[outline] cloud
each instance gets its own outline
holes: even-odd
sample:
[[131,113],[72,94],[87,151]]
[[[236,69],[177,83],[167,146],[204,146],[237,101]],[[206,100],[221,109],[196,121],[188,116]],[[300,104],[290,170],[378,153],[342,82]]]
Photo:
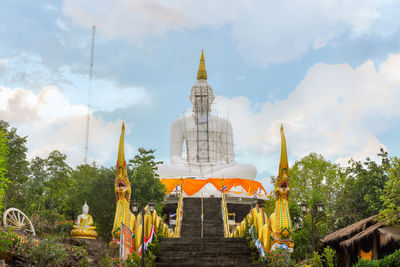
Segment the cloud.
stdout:
[[[50,152],[54,150],[58,150],[67,155],[68,162],[73,166],[83,163],[86,131],[87,107],[82,105],[74,105],[69,102],[57,87],[45,87],[37,94],[29,90],[18,88],[13,89],[0,86],[0,118],[9,122],[18,129],[18,133],[23,136],[28,135],[28,157],[32,158],[36,156],[47,157]],[[103,164],[107,162],[114,161],[110,159],[116,158],[117,148],[122,122],[119,118],[113,122],[106,122],[99,117],[93,116],[91,113],[90,120],[89,162],[95,161],[99,164]],[[133,147],[126,143],[126,152],[133,153]]]
[[[94,79],[90,85],[87,73],[81,74],[73,72],[69,66],[65,66],[57,71],[53,71],[44,64],[41,57],[25,53],[21,53],[13,56],[0,58],[0,77],[2,77],[3,83],[9,86],[16,85],[19,87],[28,88],[34,92],[38,92],[49,85],[56,86],[63,92],[66,98],[76,103],[83,103],[87,104],[89,87],[91,87],[91,107],[94,112],[101,111],[109,112],[134,105],[148,106],[152,104],[152,100],[148,91],[144,87],[122,85],[114,80],[100,79]],[[28,92],[23,93],[28,95]]]
[[351,156],[357,160],[363,160],[367,157],[375,158],[380,147],[385,147],[383,143],[377,138],[378,134],[385,132],[391,127],[392,123],[400,118],[400,82],[399,78],[400,64],[400,55],[389,55],[376,71],[373,61],[369,60],[357,68],[353,68],[346,64],[332,65],[320,63],[310,67],[306,75],[291,94],[285,99],[253,105],[247,98],[242,96],[233,98],[217,97],[215,101],[215,107],[219,114],[228,114],[233,126],[236,151],[240,158],[245,158],[255,163],[260,172],[268,171],[277,169],[280,150],[280,123],[284,125],[290,158],[297,160],[313,151],[321,154],[328,159],[341,163],[346,163]]
[[[87,28],[95,24],[101,35],[108,39],[114,39],[121,38],[133,43],[141,43],[151,40],[163,38],[172,32],[185,32],[203,27],[209,27],[213,29],[225,27],[229,29],[231,37],[236,43],[238,50],[246,60],[264,65],[286,62],[300,57],[311,49],[317,50],[325,46],[344,34],[359,35],[369,32],[373,23],[384,15],[379,10],[391,10],[386,7],[392,3],[385,1],[360,1],[336,1],[332,0],[324,1],[291,1],[287,0],[279,1],[258,1],[254,0],[240,1],[225,0],[221,1],[214,1],[210,0],[200,1],[191,0],[185,1],[137,0],[118,0],[111,2],[103,0],[64,0],[62,9],[63,13],[79,26]],[[396,25],[385,25],[391,27]]]

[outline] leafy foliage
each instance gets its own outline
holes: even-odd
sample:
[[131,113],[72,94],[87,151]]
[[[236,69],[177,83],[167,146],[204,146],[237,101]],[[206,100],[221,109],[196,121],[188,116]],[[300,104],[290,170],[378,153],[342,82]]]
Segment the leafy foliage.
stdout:
[[380,213],[379,220],[384,221],[389,225],[395,225],[400,226],[400,158],[394,157],[387,162],[386,167],[389,176],[384,188],[384,192],[381,196],[381,200],[383,201],[383,208]]
[[[382,209],[383,193],[387,194],[385,207],[392,207],[385,210],[387,217],[395,218],[399,212],[398,208],[400,204],[399,193],[399,183],[397,183],[400,171],[396,166],[396,158],[389,159],[387,153],[382,148],[379,153],[381,164],[367,158],[364,162],[351,160],[348,167],[342,168],[327,161],[320,155],[312,153],[296,162],[290,171],[290,212],[294,228],[293,237],[296,245],[291,258],[298,260],[313,256],[311,251],[312,217],[314,221],[314,232],[317,251],[322,249],[319,240],[325,235],[355,222],[378,213]],[[306,214],[300,213],[300,204],[303,200],[307,203],[308,210]],[[393,178],[385,192],[383,187],[388,179],[388,172]],[[317,206],[320,202],[324,204],[324,209],[322,213],[317,212]],[[270,209],[272,204],[267,202],[265,206],[266,210]],[[381,218],[385,217],[381,211]]]
[[166,192],[165,186],[161,182],[157,177],[155,173],[156,165],[162,162],[155,162],[154,150],[151,149],[147,150],[143,148],[138,149],[139,154],[135,155],[133,159],[129,161],[130,172],[132,193],[132,197],[138,204],[140,208],[146,206],[149,202],[153,201],[158,209],[164,199]]
[[[312,251],[311,247],[312,239],[312,233],[314,230],[314,240],[318,248],[320,238],[333,229],[332,221],[335,221],[334,209],[336,204],[335,200],[338,193],[340,178],[342,174],[338,165],[332,163],[324,159],[322,156],[315,153],[311,153],[295,163],[290,170],[290,184],[289,207],[294,230],[293,237],[296,245],[293,253],[292,258],[299,261],[312,256]],[[302,214],[300,207],[301,202],[306,203],[309,210],[306,214]],[[320,215],[317,210],[317,204],[324,203],[324,212]],[[313,230],[312,219],[314,220],[314,228]]]
[[0,129],[7,140],[6,144],[9,152],[6,158],[6,166],[7,172],[5,176],[10,182],[7,190],[5,196],[5,206],[6,208],[11,206],[19,208],[21,205],[24,196],[22,188],[24,187],[24,183],[27,181],[28,163],[26,159],[27,149],[26,145],[27,137],[20,137],[17,133],[17,129],[13,127],[10,128],[9,123],[2,120],[0,120]]
[[400,250],[398,250],[393,253],[379,260],[369,260],[361,259],[353,266],[358,267],[395,267],[400,266]]
[[92,216],[100,238],[105,239],[109,239],[112,228],[112,223],[115,213],[115,199],[114,186],[115,174],[116,172],[114,168],[99,168],[88,165],[81,165],[71,172],[71,176],[74,182],[73,186],[68,190],[68,199],[67,203],[69,208],[66,212],[67,218],[76,219],[78,215],[82,213],[82,207],[85,202],[86,201],[89,206],[89,212]]
[[382,164],[379,164],[369,158],[367,158],[365,162],[351,160],[349,167],[345,169],[345,176],[340,184],[341,188],[337,197],[337,204],[335,208],[337,221],[337,228],[341,228],[373,215],[378,214],[379,210],[382,209],[381,195],[383,194],[384,186],[388,178],[386,171],[386,166],[388,162],[387,153],[382,148],[378,155],[381,157]]
[[5,193],[9,181],[6,176],[7,172],[7,157],[9,153],[9,149],[7,145],[7,141],[6,136],[3,130],[0,130],[0,213],[2,212],[4,200]]
[[281,267],[291,266],[290,257],[290,253],[285,249],[277,249],[273,251],[267,251],[266,254],[266,260],[267,266],[275,266],[273,267],[283,266]]
[[314,254],[312,260],[312,266],[315,267],[321,267],[323,266],[321,261],[321,257],[318,252],[314,252]]
[[330,247],[329,246],[324,248],[323,256],[325,260],[325,265],[328,267],[333,267],[335,266],[336,256],[336,251]]

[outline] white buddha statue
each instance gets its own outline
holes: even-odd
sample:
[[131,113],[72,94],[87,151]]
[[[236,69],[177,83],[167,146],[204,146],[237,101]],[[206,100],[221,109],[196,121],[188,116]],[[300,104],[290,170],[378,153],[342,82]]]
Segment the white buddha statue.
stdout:
[[[170,134],[170,165],[164,164],[158,166],[158,173],[161,178],[178,178],[182,177],[209,178],[235,178],[254,179],[257,173],[256,168],[250,164],[235,164],[234,156],[233,137],[231,124],[228,120],[220,118],[211,114],[211,106],[214,99],[212,88],[207,82],[207,75],[205,67],[204,55],[202,50],[199,68],[197,76],[197,83],[192,87],[190,97],[193,107],[193,111],[191,115],[179,118],[172,123]],[[186,157],[182,156],[184,142],[186,149]]]

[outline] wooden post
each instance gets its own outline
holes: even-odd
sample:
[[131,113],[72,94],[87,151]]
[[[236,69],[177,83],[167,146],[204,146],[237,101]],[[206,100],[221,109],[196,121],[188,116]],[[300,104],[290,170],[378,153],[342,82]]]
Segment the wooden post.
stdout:
[[378,259],[378,242],[377,231],[374,231],[373,236],[373,259],[376,259],[374,260]]
[[345,263],[347,267],[351,267],[351,256],[348,248],[346,246],[344,249],[345,254],[344,259],[345,257]]

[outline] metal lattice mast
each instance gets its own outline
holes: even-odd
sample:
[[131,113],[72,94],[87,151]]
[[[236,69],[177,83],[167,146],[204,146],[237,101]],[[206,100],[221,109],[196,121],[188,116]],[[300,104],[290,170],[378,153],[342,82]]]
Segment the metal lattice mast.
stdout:
[[89,83],[88,98],[88,110],[86,124],[86,135],[84,163],[87,164],[88,156],[88,152],[89,134],[90,116],[91,102],[90,104],[91,92],[92,83],[93,71],[93,67],[94,51],[95,31],[95,24],[92,28],[91,48],[90,61]]

